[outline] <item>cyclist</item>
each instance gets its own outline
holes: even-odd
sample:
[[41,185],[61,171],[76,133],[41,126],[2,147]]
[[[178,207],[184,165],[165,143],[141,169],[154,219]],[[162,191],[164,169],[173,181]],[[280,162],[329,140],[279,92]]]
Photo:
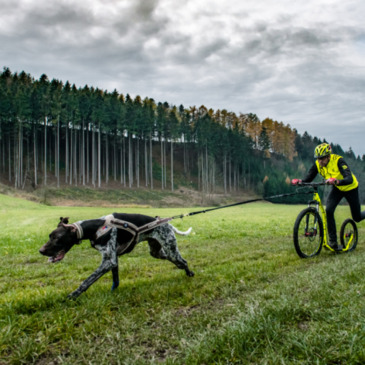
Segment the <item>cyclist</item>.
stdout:
[[337,238],[336,225],[334,215],[335,209],[343,197],[348,201],[351,211],[352,217],[357,223],[365,218],[365,211],[361,212],[361,208],[358,190],[358,182],[354,174],[352,173],[344,159],[340,156],[332,153],[331,146],[327,143],[322,143],[315,148],[314,155],[316,161],[303,179],[293,179],[291,184],[295,185],[302,182],[312,182],[318,173],[325,179],[325,182],[333,186],[327,198],[326,207],[327,222],[330,245],[334,250],[341,250],[337,243]]

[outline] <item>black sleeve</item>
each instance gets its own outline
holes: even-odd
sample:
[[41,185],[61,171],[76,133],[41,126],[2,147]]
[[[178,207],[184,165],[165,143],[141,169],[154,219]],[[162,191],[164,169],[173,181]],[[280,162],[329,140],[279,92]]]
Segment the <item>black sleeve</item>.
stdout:
[[350,185],[353,181],[352,173],[351,172],[347,164],[342,157],[338,161],[338,167],[343,177],[343,179],[338,181],[340,182],[338,184],[339,186],[344,185]]
[[302,182],[309,183],[307,182],[312,182],[317,175],[318,174],[318,170],[316,164],[314,164],[309,170],[307,174],[302,180]]

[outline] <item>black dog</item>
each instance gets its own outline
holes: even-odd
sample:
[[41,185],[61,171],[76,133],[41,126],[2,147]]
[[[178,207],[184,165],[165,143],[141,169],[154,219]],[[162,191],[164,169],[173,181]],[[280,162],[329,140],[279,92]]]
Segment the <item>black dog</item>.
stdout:
[[77,222],[72,224],[68,224],[68,218],[60,218],[60,222],[57,227],[49,236],[49,241],[40,248],[39,252],[43,255],[50,257],[49,261],[54,263],[62,260],[67,252],[71,249],[74,244],[78,244],[85,239],[89,239],[92,246],[102,254],[102,262],[98,269],[80,285],[80,287],[70,294],[68,297],[75,298],[85,291],[97,280],[108,271],[112,270],[113,280],[112,290],[116,289],[119,284],[118,261],[118,256],[131,252],[137,243],[147,241],[150,248],[150,253],[153,257],[161,259],[167,259],[173,263],[180,269],[184,269],[188,276],[194,276],[193,272],[189,270],[187,262],[181,256],[178,250],[176,239],[174,232],[184,236],[190,233],[191,228],[185,232],[179,231],[165,220],[161,220],[149,216],[137,214],[126,214],[114,213],[105,217]]

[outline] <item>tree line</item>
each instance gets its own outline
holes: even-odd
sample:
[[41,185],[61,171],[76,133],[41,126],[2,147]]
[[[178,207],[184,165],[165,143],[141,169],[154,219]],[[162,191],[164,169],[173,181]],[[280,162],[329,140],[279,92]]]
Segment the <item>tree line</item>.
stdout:
[[[283,190],[283,185],[290,175],[298,173],[313,160],[313,148],[320,140],[305,133],[303,137],[288,125],[267,118],[262,121],[253,113],[243,114],[192,106],[188,107],[171,105],[166,102],[156,102],[151,98],[134,97],[87,86],[79,87],[55,79],[49,80],[45,73],[37,80],[25,72],[13,73],[6,66],[0,76],[0,180],[19,189],[52,185],[59,187],[64,185],[101,187],[115,185],[127,188],[175,189],[180,185],[190,186],[206,193],[222,192],[227,193],[237,192],[247,189],[263,194]],[[363,170],[364,160],[354,156],[347,156],[358,162]],[[340,146],[334,146],[344,154]]]

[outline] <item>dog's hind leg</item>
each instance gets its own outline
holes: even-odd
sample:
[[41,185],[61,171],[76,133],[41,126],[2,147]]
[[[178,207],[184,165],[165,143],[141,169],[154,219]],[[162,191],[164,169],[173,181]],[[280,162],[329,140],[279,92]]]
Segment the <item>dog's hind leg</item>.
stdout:
[[161,245],[158,240],[150,238],[149,237],[148,242],[150,250],[150,255],[155,258],[160,259],[167,259],[167,257]]
[[117,229],[113,228],[111,231],[111,236],[108,242],[104,245],[95,245],[95,248],[101,252],[102,256],[102,262],[98,269],[92,274],[80,285],[78,289],[68,295],[68,298],[75,298],[84,292],[95,282],[102,276],[109,271],[113,269],[113,287],[115,283],[114,280],[116,276],[114,268],[118,268],[117,254],[116,250],[117,244]]
[[[166,226],[161,226],[156,229],[153,235],[153,241],[158,241],[154,243],[155,252],[158,252],[158,255],[154,255],[151,250],[151,255],[158,258],[166,259],[173,263],[180,269],[185,270],[186,274],[191,277],[194,276],[194,272],[189,269],[187,262],[181,255],[177,247],[177,243],[176,238],[172,230],[168,225],[164,225]],[[151,243],[149,248],[151,249]],[[159,248],[159,250],[156,249]]]
[[166,253],[167,257],[166,257],[169,261],[173,263],[180,269],[186,270],[185,271],[187,276],[192,277],[194,276],[194,272],[189,269],[187,261],[183,258],[178,250],[176,245],[172,247],[171,246],[168,250],[164,248],[164,250]]

